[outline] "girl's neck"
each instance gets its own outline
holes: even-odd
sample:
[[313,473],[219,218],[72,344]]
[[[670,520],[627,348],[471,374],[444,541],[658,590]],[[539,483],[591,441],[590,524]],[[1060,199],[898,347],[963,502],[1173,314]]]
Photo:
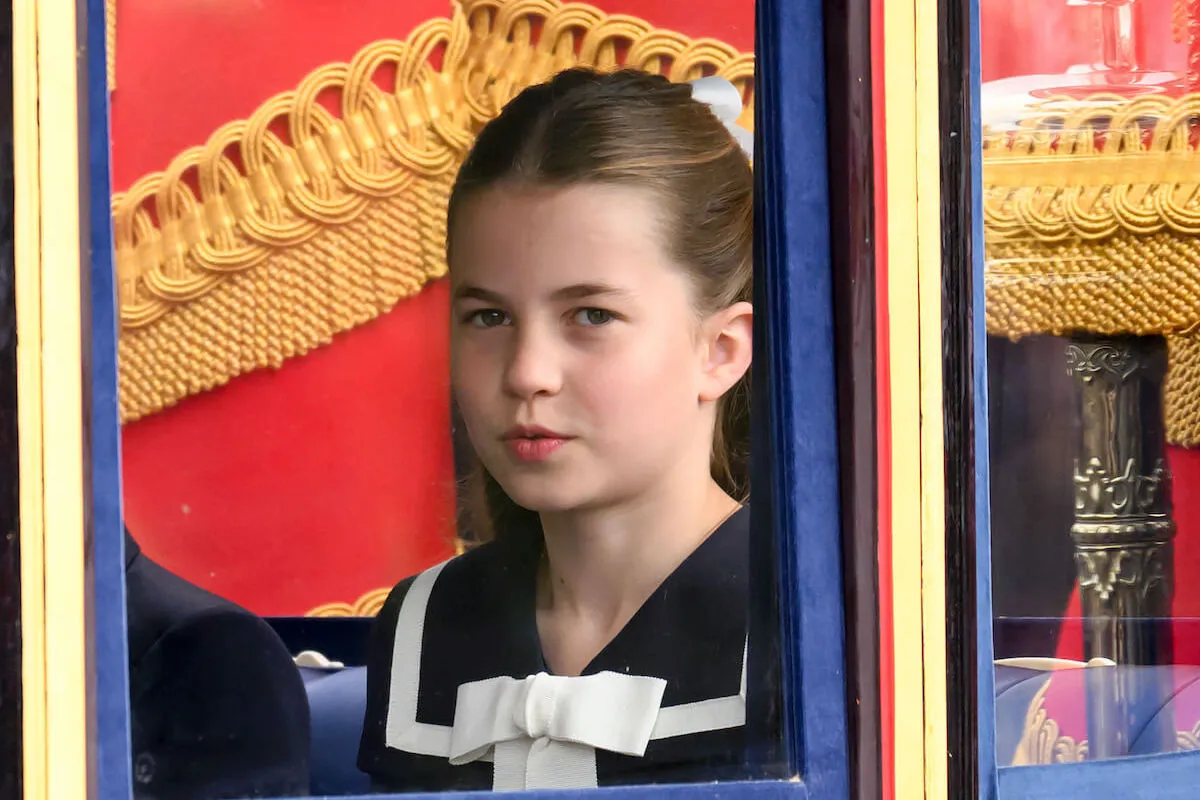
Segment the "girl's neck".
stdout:
[[541,515],[547,550],[538,589],[539,627],[543,635],[543,648],[555,671],[575,675],[618,633],[657,588],[739,505],[705,474],[706,480],[677,481],[678,486],[662,485],[621,506],[588,511]]

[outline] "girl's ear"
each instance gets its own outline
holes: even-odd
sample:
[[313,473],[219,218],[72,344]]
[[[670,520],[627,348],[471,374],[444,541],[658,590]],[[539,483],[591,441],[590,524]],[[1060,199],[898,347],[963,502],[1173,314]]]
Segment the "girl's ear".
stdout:
[[703,402],[711,402],[720,398],[738,382],[750,367],[752,359],[753,306],[747,302],[739,302],[712,315],[704,324],[705,348],[699,400]]

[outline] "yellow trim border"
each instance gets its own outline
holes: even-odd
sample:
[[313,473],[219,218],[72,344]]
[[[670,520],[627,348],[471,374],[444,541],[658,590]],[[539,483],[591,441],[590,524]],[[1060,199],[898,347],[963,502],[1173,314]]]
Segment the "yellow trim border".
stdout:
[[895,797],[947,800],[947,745],[944,493],[941,338],[940,177],[937,19],[936,6],[916,0],[884,0],[886,153],[888,338],[889,342],[892,474],[892,584],[894,660],[894,742]]
[[894,667],[894,717],[893,752],[895,797],[905,799],[924,797],[924,743],[924,667],[921,648],[912,645],[922,640],[921,615],[921,461],[920,414],[921,391],[918,278],[920,253],[913,232],[917,230],[917,114],[915,89],[916,37],[914,0],[884,0],[886,156],[888,333],[890,376],[892,511],[891,517]]
[[916,0],[916,89],[917,228],[920,358],[921,513],[922,649],[924,665],[924,783],[926,800],[946,800],[948,796],[947,622],[946,601],[944,389],[943,382],[941,216],[938,13],[936,4]]
[[38,128],[37,14],[34,0],[16,0],[13,5],[14,175],[14,199],[15,295],[18,345],[17,352],[20,543],[22,651],[23,755],[23,783],[25,800],[38,800],[46,796],[48,739],[46,734],[47,718],[44,569],[45,554],[42,494],[42,391],[39,343],[41,324],[39,133]]
[[14,116],[16,277],[22,574],[24,745],[24,800],[78,800],[96,796],[87,766],[94,761],[88,700],[89,651],[88,573],[85,555],[81,279],[82,259],[78,61],[79,53],[75,0],[18,0],[14,4]]

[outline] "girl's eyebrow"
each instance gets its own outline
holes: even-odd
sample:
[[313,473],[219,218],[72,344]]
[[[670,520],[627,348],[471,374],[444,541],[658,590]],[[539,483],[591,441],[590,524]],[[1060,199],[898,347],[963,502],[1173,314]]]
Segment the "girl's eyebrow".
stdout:
[[[563,287],[553,292],[549,298],[553,300],[576,300],[600,296],[629,296],[628,290],[602,283],[582,283]],[[507,303],[506,299],[502,294],[475,285],[465,284],[455,289],[453,298],[454,302],[471,299],[501,305]]]
[[452,300],[456,302],[461,300],[472,299],[495,304],[502,305],[507,301],[501,294],[476,286],[465,284],[456,288]]
[[557,300],[569,299],[576,300],[599,296],[618,296],[630,294],[627,290],[602,283],[583,283],[565,287],[555,291],[550,298]]

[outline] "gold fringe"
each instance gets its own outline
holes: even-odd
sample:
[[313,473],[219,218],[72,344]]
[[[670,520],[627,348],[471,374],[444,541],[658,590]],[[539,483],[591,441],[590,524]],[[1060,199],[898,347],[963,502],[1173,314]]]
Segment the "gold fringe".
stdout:
[[[753,119],[753,57],[712,39],[693,40],[629,16],[605,14],[592,6],[548,0],[463,0],[451,19],[433,19],[416,28],[406,41],[384,40],[365,47],[350,63],[329,64],[314,71],[296,89],[269,99],[248,120],[229,123],[215,132],[206,145],[182,152],[164,172],[149,174],[113,199],[121,330],[119,343],[121,419],[130,422],[256,368],[276,367],[391,309],[399,300],[417,294],[426,282],[444,275],[445,200],[454,175],[479,128],[519,91],[567,67],[587,64],[604,70],[627,66],[665,74],[677,82],[712,73],[727,77],[744,92],[747,122]],[[340,111],[331,114],[316,99],[331,90],[341,94]],[[395,84],[385,91],[376,75],[388,65],[395,65]],[[286,142],[269,128],[275,120],[287,121]],[[440,69],[430,61],[440,52]]]
[[1189,447],[1200,447],[1200,333],[1189,332],[1167,337],[1168,366],[1164,397],[1164,421],[1169,441],[1180,446]]
[[984,215],[986,266],[986,319],[989,332],[1016,337],[1036,333],[1058,334],[1080,330],[1104,333],[1162,334],[1168,337],[1171,359],[1166,391],[1167,438],[1174,444],[1200,445],[1200,361],[1200,344],[1176,338],[1200,325],[1200,153],[1194,141],[1200,114],[1200,94],[1179,98],[1151,97],[1130,101],[1104,96],[1082,101],[1052,100],[1014,131],[984,131]]

